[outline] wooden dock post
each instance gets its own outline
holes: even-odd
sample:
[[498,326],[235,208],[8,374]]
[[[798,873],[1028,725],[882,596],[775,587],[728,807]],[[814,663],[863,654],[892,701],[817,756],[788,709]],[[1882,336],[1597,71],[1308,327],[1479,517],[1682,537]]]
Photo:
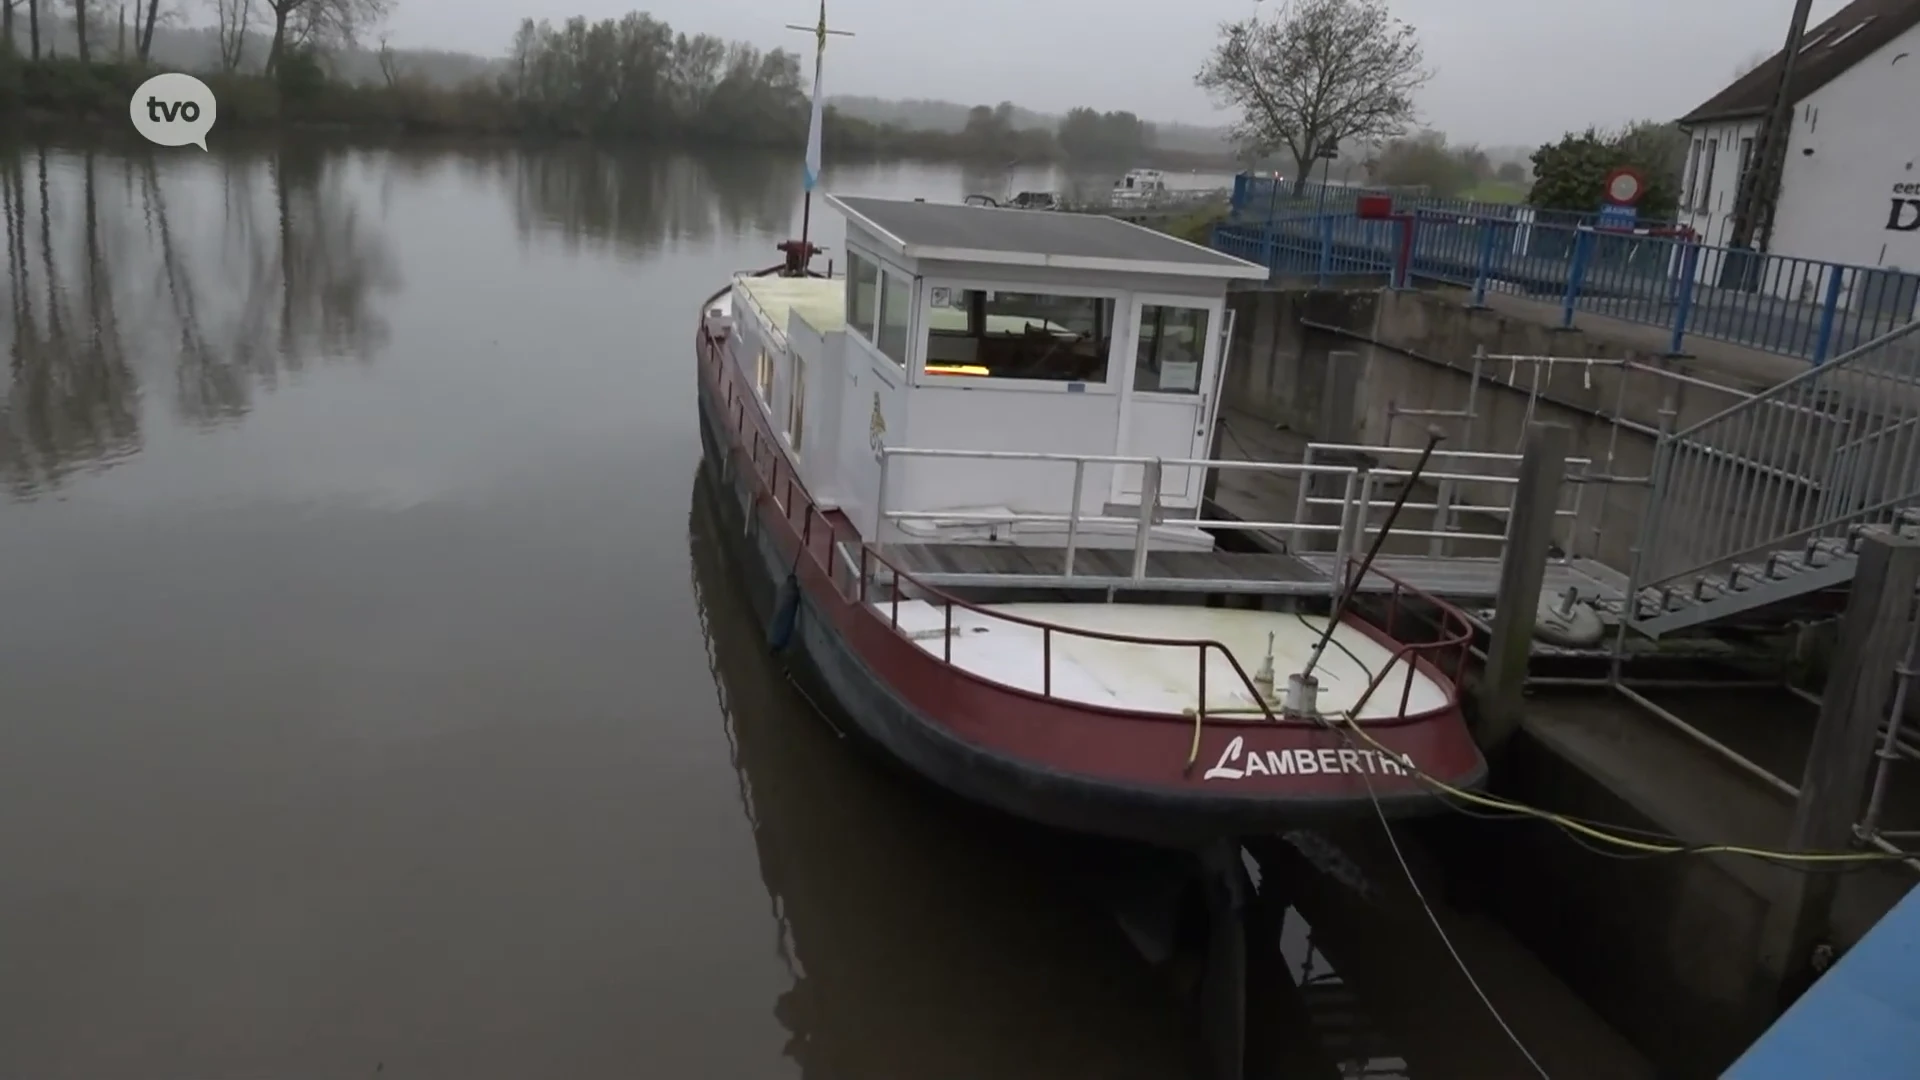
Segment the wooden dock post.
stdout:
[[[1854,826],[1865,804],[1880,723],[1887,717],[1897,666],[1904,661],[1920,572],[1920,539],[1875,530],[1862,535],[1849,600],[1841,624],[1787,842],[1789,851],[1846,851],[1854,842]],[[1761,961],[1782,1006],[1796,997],[1813,981],[1813,950],[1827,934],[1838,877],[1831,873],[1790,873],[1784,893],[1771,906],[1763,940]]]
[[[1363,359],[1361,352],[1334,349],[1328,353],[1320,388],[1317,428],[1310,441],[1343,445],[1359,444],[1359,427],[1355,417]],[[1311,496],[1339,499],[1347,487],[1341,476],[1317,475],[1301,478]],[[1307,522],[1326,525],[1340,523],[1343,515],[1338,507],[1309,505]],[[1338,545],[1331,541],[1319,539],[1327,534],[1308,533],[1307,547],[1327,551],[1336,550]],[[1330,458],[1315,464],[1360,464],[1339,458]],[[1367,461],[1365,467],[1372,467],[1377,462]]]
[[1572,432],[1565,425],[1537,423],[1529,424],[1507,528],[1484,675],[1478,694],[1475,738],[1485,750],[1504,742],[1519,727],[1523,710],[1523,693],[1534,630]]

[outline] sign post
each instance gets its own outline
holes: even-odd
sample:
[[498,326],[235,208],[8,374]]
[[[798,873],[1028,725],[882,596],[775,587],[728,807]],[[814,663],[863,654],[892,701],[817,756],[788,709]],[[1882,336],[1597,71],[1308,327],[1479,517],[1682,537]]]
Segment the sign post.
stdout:
[[1630,231],[1636,227],[1638,215],[1637,205],[1646,193],[1647,183],[1643,172],[1631,166],[1620,166],[1610,171],[1605,178],[1596,227],[1601,230]]

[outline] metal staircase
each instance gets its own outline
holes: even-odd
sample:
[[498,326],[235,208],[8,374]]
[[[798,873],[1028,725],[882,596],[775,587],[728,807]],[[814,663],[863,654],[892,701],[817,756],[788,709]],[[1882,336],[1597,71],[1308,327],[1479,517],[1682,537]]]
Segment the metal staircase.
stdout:
[[1920,530],[1920,322],[1912,323],[1660,440],[1652,476],[1653,484],[1627,594],[1636,599],[1627,624],[1649,638],[1726,620],[1775,618],[1853,578],[1857,538],[1866,529]]

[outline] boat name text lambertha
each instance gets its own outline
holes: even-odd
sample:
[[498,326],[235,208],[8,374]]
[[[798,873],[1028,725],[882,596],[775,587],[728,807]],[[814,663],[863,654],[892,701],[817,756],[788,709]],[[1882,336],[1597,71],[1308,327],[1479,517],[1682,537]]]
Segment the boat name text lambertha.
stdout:
[[1245,752],[1244,737],[1236,736],[1225,747],[1217,763],[1204,774],[1204,779],[1237,779],[1259,775],[1303,775],[1323,773],[1360,773],[1405,776],[1415,771],[1411,758],[1403,755],[1398,758],[1369,749],[1335,748],[1276,750]]

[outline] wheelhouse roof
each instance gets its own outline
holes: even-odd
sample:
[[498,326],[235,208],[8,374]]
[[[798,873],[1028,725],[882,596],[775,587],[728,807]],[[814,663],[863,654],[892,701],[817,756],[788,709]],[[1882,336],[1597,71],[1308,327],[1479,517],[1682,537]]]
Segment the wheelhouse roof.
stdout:
[[1104,215],[986,207],[852,196],[828,196],[827,202],[868,231],[891,252],[916,259],[1205,278],[1217,280],[1266,280],[1269,272],[1263,267],[1168,235]]

